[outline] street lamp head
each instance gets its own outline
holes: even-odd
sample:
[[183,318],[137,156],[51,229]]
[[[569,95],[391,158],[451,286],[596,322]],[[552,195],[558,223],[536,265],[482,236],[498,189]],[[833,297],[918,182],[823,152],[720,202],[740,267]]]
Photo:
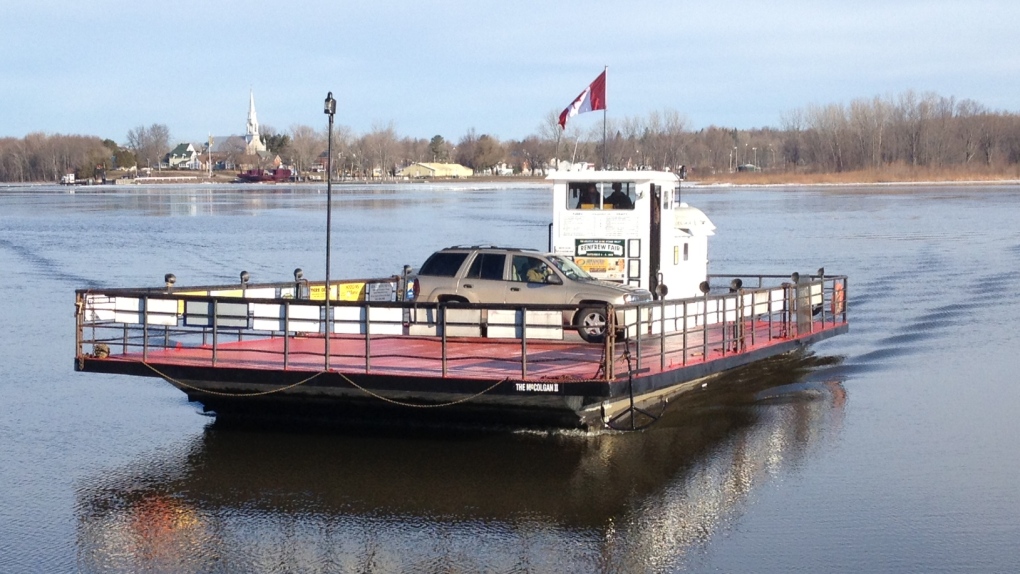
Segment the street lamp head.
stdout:
[[335,113],[336,107],[336,100],[333,98],[331,90],[327,96],[324,103],[324,113],[332,117]]

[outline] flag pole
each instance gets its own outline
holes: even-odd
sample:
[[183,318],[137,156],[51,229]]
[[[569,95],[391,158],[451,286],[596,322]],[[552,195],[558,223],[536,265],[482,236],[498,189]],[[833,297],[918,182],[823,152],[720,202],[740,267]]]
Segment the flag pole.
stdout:
[[[603,122],[603,170],[607,170],[607,158],[608,154],[607,143],[607,105],[602,108],[604,113]],[[606,83],[608,83],[608,66],[606,65],[604,69],[604,73],[606,77]]]

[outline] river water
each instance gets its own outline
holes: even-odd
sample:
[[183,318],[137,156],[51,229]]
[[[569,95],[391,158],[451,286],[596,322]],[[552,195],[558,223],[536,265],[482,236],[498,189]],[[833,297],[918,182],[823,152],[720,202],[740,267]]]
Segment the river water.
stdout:
[[[685,200],[704,210],[719,228],[710,246],[711,272],[733,274],[811,272],[849,275],[850,333],[814,346],[812,352],[762,364],[678,402],[656,426],[638,433],[295,431],[223,428],[160,379],[74,373],[74,288],[161,286],[164,273],[174,272],[180,285],[235,282],[243,269],[254,281],[288,281],[297,266],[313,279],[324,276],[325,188],[219,186],[102,188],[0,187],[0,541],[0,572],[1013,572],[1020,563],[1020,383],[1016,369],[1020,335],[1020,187],[1014,185],[856,187],[696,187],[685,190]],[[483,243],[543,248],[546,244],[550,193],[542,184],[494,185],[335,186],[332,275],[347,278],[392,275],[444,245]]]

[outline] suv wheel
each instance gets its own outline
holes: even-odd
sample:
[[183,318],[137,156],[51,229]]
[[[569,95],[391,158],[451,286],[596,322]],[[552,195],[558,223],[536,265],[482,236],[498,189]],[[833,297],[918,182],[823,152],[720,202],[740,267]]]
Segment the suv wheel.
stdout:
[[446,295],[438,297],[438,303],[468,303],[469,301],[463,297]]
[[605,308],[593,307],[586,307],[581,309],[575,317],[574,324],[577,328],[580,336],[584,341],[591,343],[600,343],[604,341],[606,331],[607,319]]

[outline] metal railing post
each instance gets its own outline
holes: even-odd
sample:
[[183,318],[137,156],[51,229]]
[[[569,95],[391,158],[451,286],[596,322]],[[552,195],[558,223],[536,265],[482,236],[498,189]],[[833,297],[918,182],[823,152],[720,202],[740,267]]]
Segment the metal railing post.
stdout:
[[283,355],[284,371],[289,367],[289,346],[291,337],[289,329],[290,315],[290,301],[285,301],[283,306],[284,312],[284,322],[283,326],[284,340],[284,350]]
[[703,351],[702,358],[703,362],[708,360],[708,332],[707,317],[708,313],[707,309],[708,293],[705,293],[703,299],[702,337],[703,339]]
[[327,282],[326,289],[325,318],[324,333],[325,331],[324,346],[324,364],[325,370],[329,371],[331,364],[331,327],[332,323],[331,319],[332,311],[329,301],[330,294],[329,289],[329,285]]
[[142,319],[143,343],[143,361],[147,361],[148,343],[148,313],[149,301],[147,296],[143,296],[141,300],[143,305]]
[[757,295],[761,292],[756,290],[751,292],[751,310],[750,314],[751,320],[751,332],[750,336],[752,348],[755,344],[756,340],[756,307]]
[[774,315],[773,298],[774,290],[771,289],[767,291],[768,295],[767,307],[768,321],[768,336],[767,340],[772,342],[773,338],[774,322],[773,324]]
[[522,379],[527,379],[527,311],[526,307],[521,307],[521,323],[522,327],[521,338],[521,375]]
[[[641,309],[639,306],[636,310],[637,315],[636,326],[637,339],[635,345],[635,350],[636,356],[635,367],[639,372],[642,367],[642,340],[641,336],[642,332],[642,327]],[[625,332],[629,331],[629,326],[625,323]],[[627,336],[629,337],[629,332]]]
[[212,343],[212,366],[216,366],[217,360],[218,334],[218,301],[213,298],[212,305],[212,334],[213,338]]
[[[823,274],[820,279],[821,285],[821,324],[823,329],[827,323],[827,315],[825,302],[826,300],[825,294],[826,292],[826,281]],[[834,300],[833,299],[834,293],[834,289],[831,289],[832,293],[830,295],[830,301]]]
[[611,381],[615,376],[615,351],[616,323],[615,308],[608,304],[606,306],[606,332],[604,337],[606,348],[606,373],[607,381]]
[[[660,300],[660,371],[665,371],[666,342],[665,315],[666,304],[663,296]],[[674,312],[675,310],[675,304],[674,306]]]
[[848,303],[848,278],[844,277],[841,281],[843,288],[842,292],[843,296],[841,318],[841,322],[845,323],[847,321]]
[[367,373],[371,368],[371,349],[370,326],[371,323],[370,318],[370,308],[368,302],[363,306],[365,317],[365,367]]
[[745,309],[743,303],[743,290],[738,290],[736,297],[736,332],[735,350],[739,352],[746,349],[745,334],[746,320]]
[[728,349],[728,334],[729,332],[727,316],[727,301],[730,299],[726,296],[722,296],[717,303],[717,312],[718,310],[720,301],[722,305],[722,313],[720,317],[717,313],[718,322],[720,326],[721,348],[722,357],[725,357]]
[[683,302],[683,317],[682,340],[682,365],[687,366],[688,344],[688,334],[689,330],[688,321],[688,303],[685,299]]
[[76,358],[83,356],[83,348],[85,307],[87,303],[87,299],[79,293],[76,296],[76,333],[75,338]]
[[440,303],[437,308],[440,314],[441,342],[442,375],[445,379],[448,373],[447,356],[447,323],[446,310],[447,308],[445,303]]

